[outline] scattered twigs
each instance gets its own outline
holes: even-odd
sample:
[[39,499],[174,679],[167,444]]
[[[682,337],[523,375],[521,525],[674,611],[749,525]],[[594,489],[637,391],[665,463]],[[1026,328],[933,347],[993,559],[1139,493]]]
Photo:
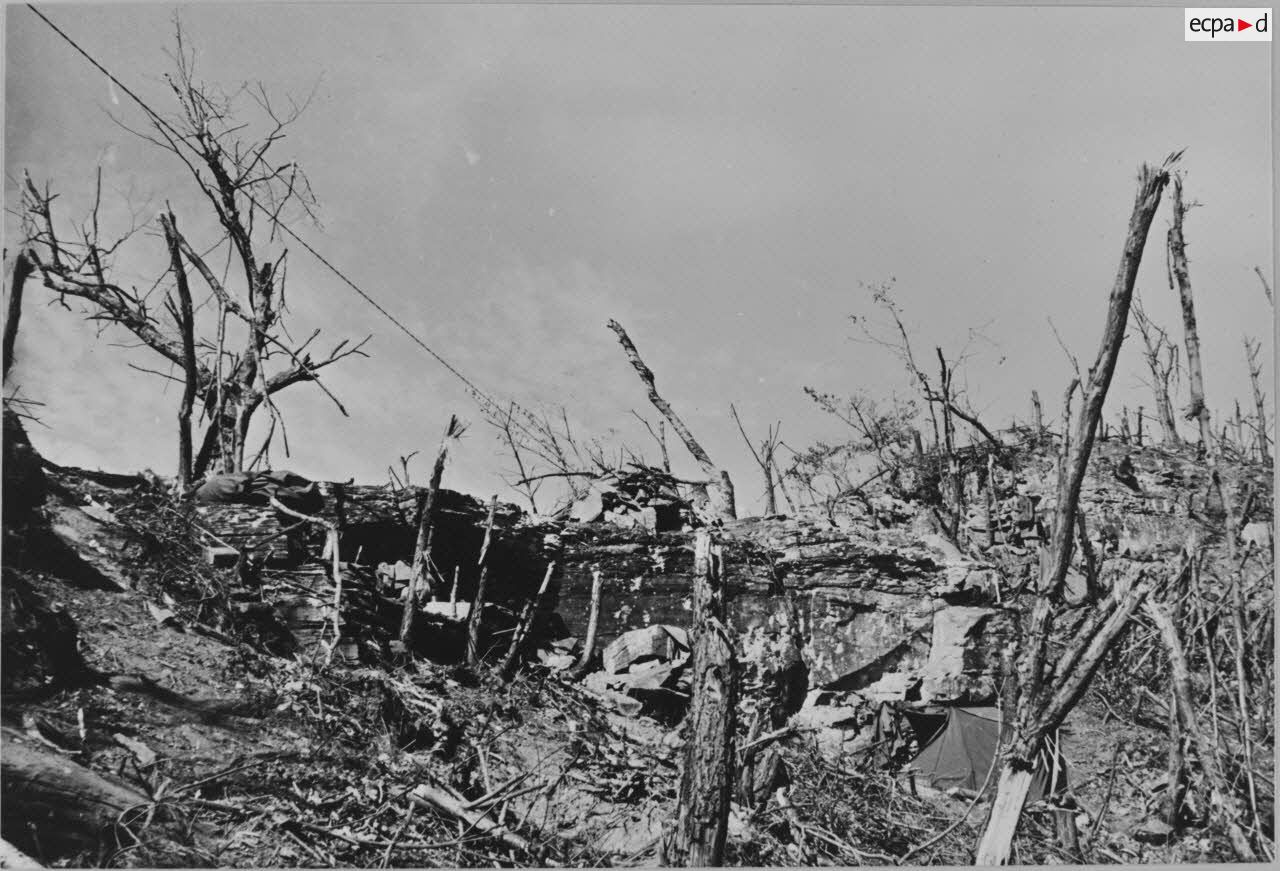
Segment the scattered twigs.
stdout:
[[1190,672],[1178,629],[1165,605],[1149,599],[1144,606],[1146,613],[1157,627],[1168,656],[1172,673],[1171,680],[1183,729],[1196,748],[1201,767],[1210,786],[1213,813],[1225,827],[1234,853],[1240,861],[1256,862],[1256,856],[1240,824],[1242,811],[1219,765],[1216,747],[1208,740],[1200,728],[1193,703]]
[[1097,818],[1089,833],[1087,843],[1090,849],[1095,848],[1097,838],[1101,830],[1107,813],[1109,809],[1118,770],[1118,761],[1124,742],[1119,742],[1113,747],[1107,786]]

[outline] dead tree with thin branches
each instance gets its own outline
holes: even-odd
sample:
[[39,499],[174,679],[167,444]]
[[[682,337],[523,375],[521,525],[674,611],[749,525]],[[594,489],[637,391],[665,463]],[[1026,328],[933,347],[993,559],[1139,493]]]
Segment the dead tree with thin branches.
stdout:
[[744,427],[734,405],[730,403],[730,410],[742,436],[761,471],[764,481],[765,515],[773,515],[777,513],[775,470],[776,466],[775,454],[780,441],[781,421],[769,426],[765,438],[761,440],[758,448],[753,444]]
[[1178,346],[1170,340],[1166,331],[1150,320],[1136,295],[1132,309],[1134,323],[1143,341],[1143,355],[1152,379],[1148,385],[1153,393],[1166,444],[1176,446],[1182,443],[1178,433],[1171,398],[1171,382],[1176,380],[1179,368]]
[[[296,344],[284,330],[288,251],[279,245],[280,227],[299,219],[314,220],[316,203],[305,174],[295,161],[277,162],[273,150],[307,106],[290,101],[289,111],[281,111],[261,86],[227,94],[196,76],[195,56],[178,27],[174,72],[166,77],[177,108],[168,117],[149,111],[145,127],[129,130],[182,162],[221,231],[216,240],[195,245],[178,230],[176,219],[163,221],[166,247],[163,269],[150,290],[127,286],[114,276],[113,262],[137,226],[109,241],[100,229],[101,172],[89,218],[69,225],[54,218],[55,194],[23,176],[21,209],[24,231],[21,257],[32,266],[31,273],[65,305],[68,299],[81,300],[90,319],[122,328],[185,375],[174,379],[185,383],[190,372],[181,303],[172,300],[190,269],[199,275],[214,303],[203,324],[192,325],[196,346],[196,393],[206,428],[189,470],[195,479],[210,471],[238,471],[246,466],[246,443],[254,414],[265,405],[272,420],[257,458],[267,457],[272,438],[278,433],[288,454],[288,431],[272,397],[296,383],[315,382],[345,416],[346,409],[320,381],[320,370],[353,355],[364,356],[364,342],[341,341],[325,356],[315,359],[308,350],[321,331]],[[237,268],[221,278],[209,264],[224,254]],[[151,296],[168,280],[171,289],[158,306]],[[253,124],[255,113],[264,125]]]

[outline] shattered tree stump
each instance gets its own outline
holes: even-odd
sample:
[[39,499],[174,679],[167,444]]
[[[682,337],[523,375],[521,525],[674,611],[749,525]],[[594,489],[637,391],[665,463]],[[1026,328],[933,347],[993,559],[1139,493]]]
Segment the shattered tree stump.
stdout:
[[707,531],[699,531],[695,541],[691,675],[692,695],[688,716],[689,730],[682,777],[673,824],[664,831],[660,851],[661,866],[709,867],[723,864],[732,785],[734,781],[733,745],[736,686],[736,665],[727,627],[722,549]]

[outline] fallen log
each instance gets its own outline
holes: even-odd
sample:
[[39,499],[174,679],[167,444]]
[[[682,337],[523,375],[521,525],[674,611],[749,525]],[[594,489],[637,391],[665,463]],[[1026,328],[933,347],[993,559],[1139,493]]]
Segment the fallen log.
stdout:
[[152,803],[148,796],[123,782],[98,774],[66,756],[37,745],[16,730],[5,727],[2,733],[3,753],[0,759],[0,797],[3,801],[2,820],[4,835],[19,847],[46,856],[68,856],[78,852],[127,843],[132,840],[124,828],[129,811],[146,809]]
[[415,804],[461,821],[471,828],[511,849],[529,853],[532,848],[530,842],[505,827],[486,818],[484,813],[468,809],[462,800],[441,788],[428,784],[420,784],[408,795]]

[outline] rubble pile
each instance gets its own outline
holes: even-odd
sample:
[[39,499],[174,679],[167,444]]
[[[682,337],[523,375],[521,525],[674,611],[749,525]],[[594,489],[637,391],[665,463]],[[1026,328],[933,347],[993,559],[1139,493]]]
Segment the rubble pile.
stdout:
[[566,519],[582,523],[606,522],[625,528],[640,528],[653,532],[671,531],[700,524],[690,501],[681,495],[679,482],[664,470],[632,463],[627,468],[592,478],[587,485],[587,493],[574,501],[565,514]]

